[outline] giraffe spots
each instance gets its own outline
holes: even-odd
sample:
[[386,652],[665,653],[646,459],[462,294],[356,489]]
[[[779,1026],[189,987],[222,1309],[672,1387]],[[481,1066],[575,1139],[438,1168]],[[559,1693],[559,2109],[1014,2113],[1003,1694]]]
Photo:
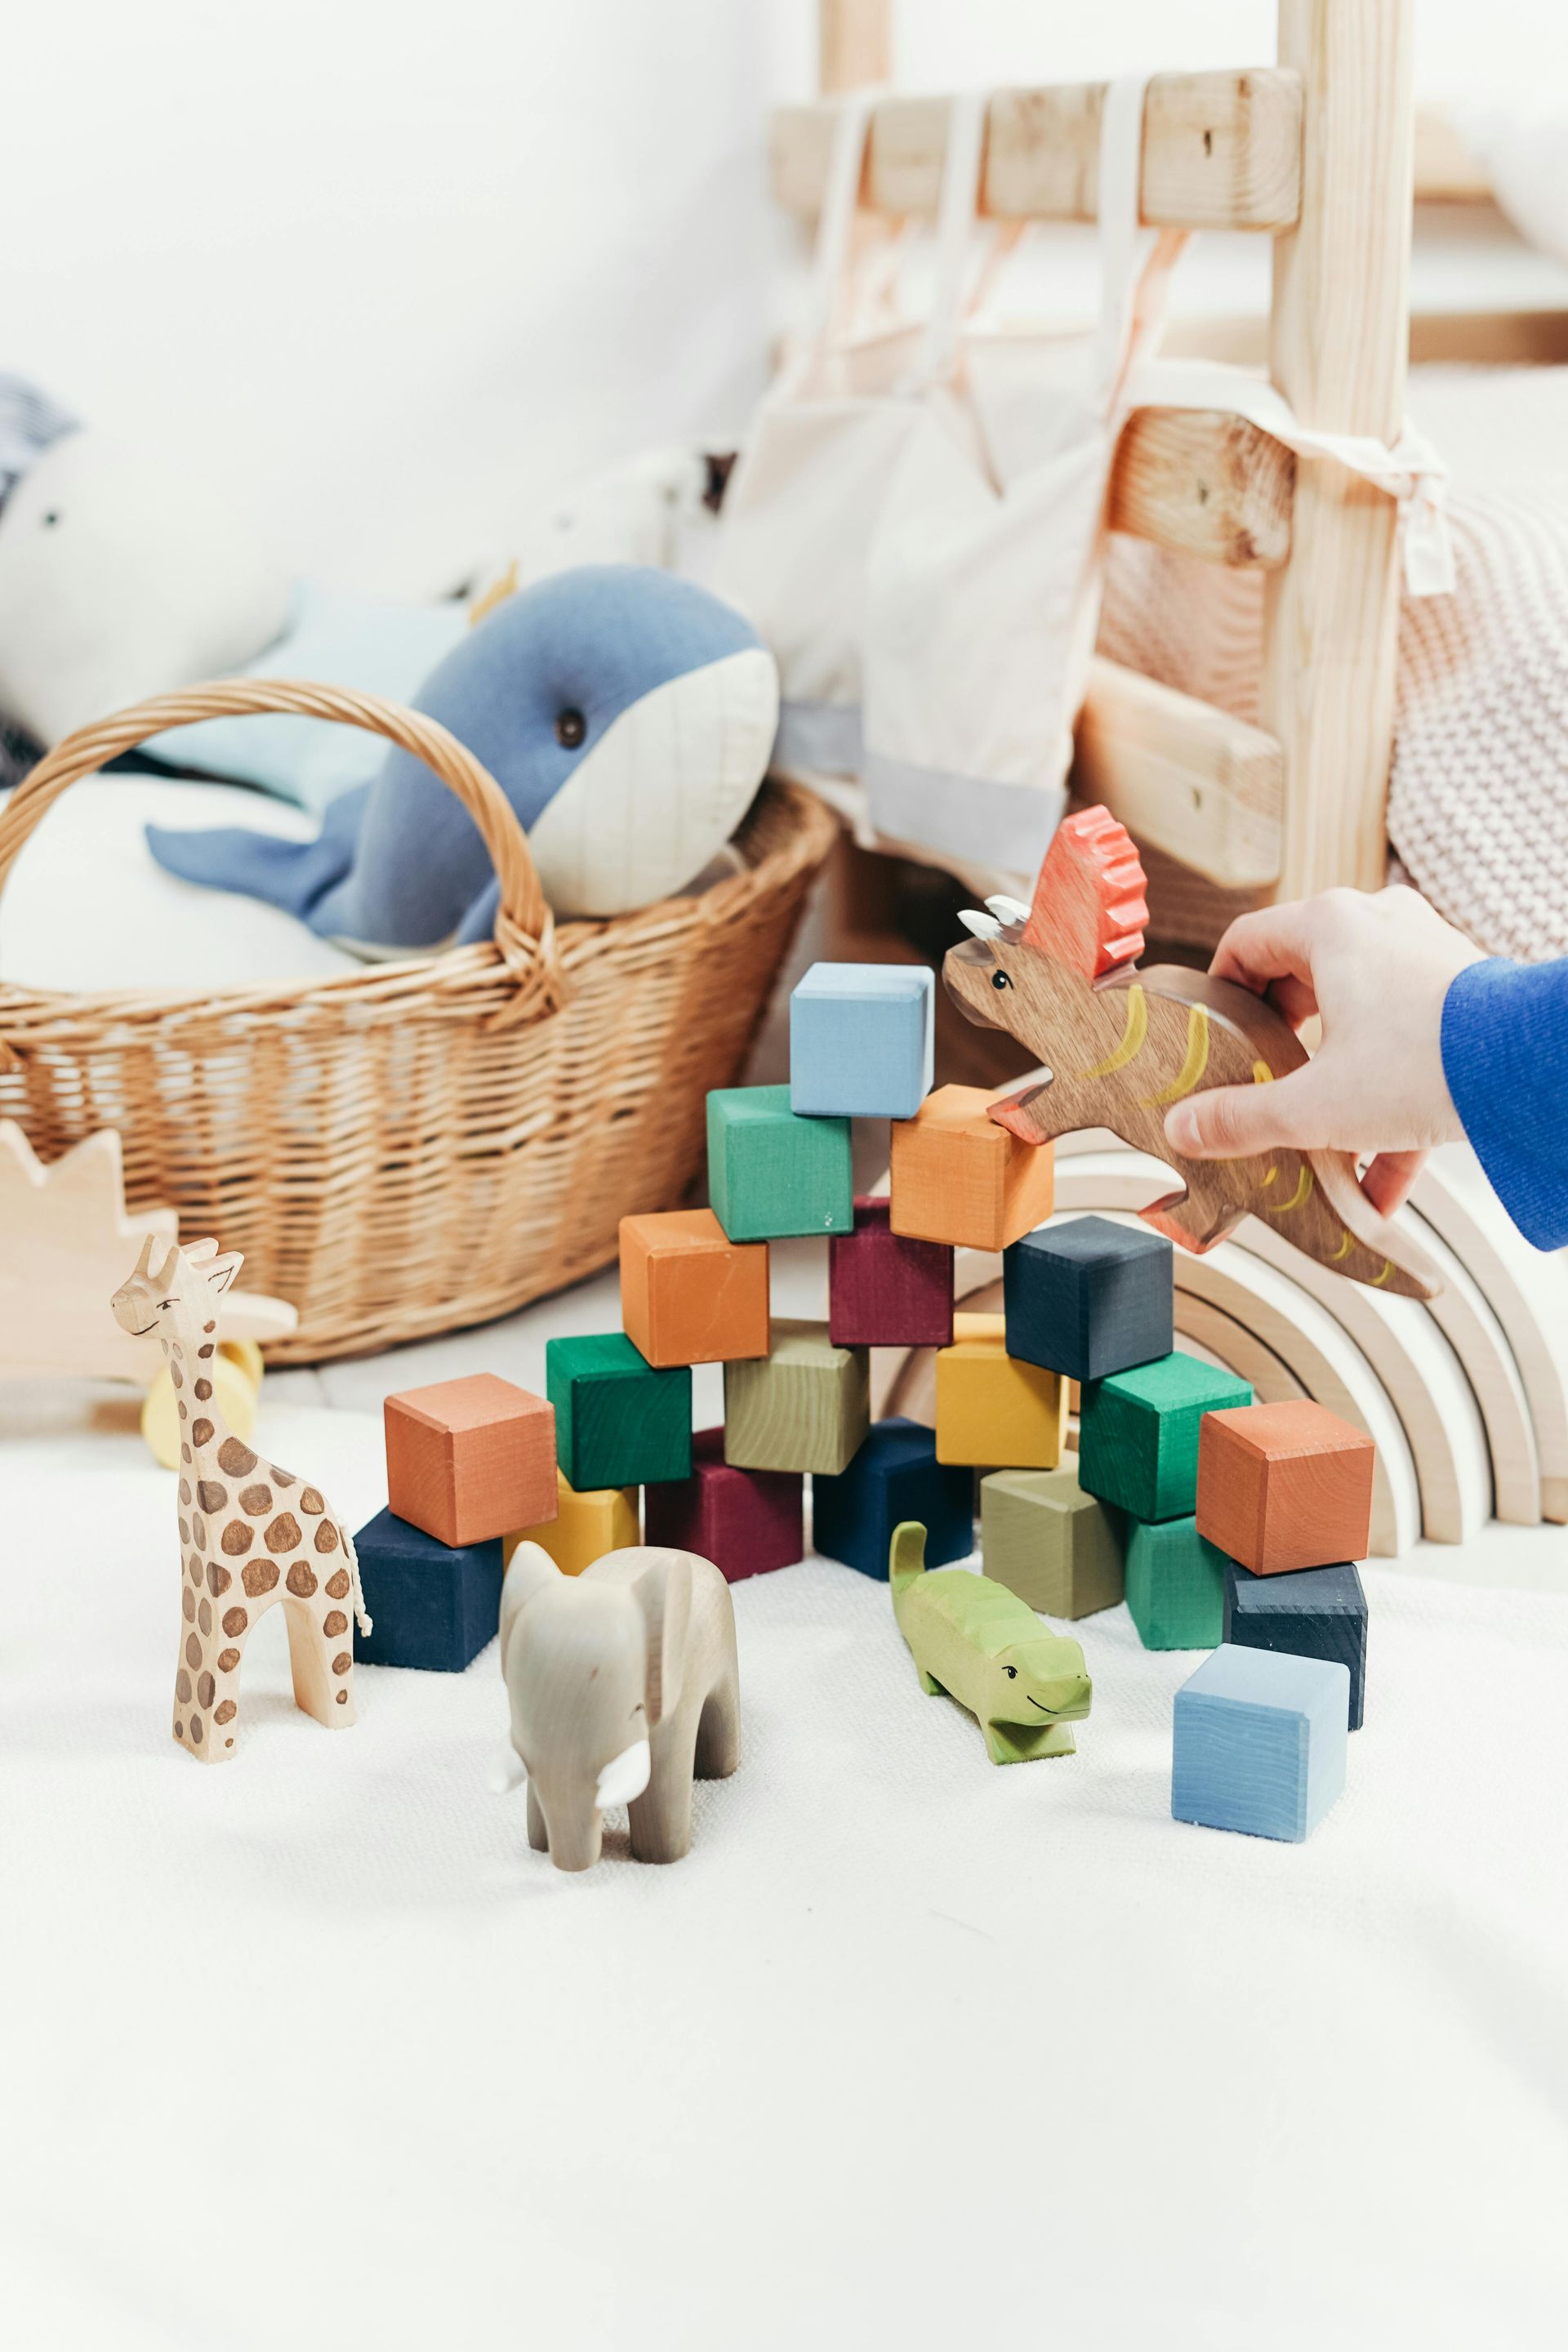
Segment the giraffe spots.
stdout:
[[288,1490],[299,1482],[294,1474],[290,1474],[274,1467],[271,1472],[273,1482],[279,1489]]
[[337,1549],[340,1540],[338,1528],[331,1520],[323,1519],[316,1528],[314,1538],[314,1548],[319,1554],[329,1554]]
[[174,1726],[174,1731],[176,1738],[183,1740],[184,1737],[184,1727],[182,1720],[176,1719]]
[[209,1360],[215,1352],[214,1343],[209,1341],[205,1343],[197,1349],[198,1358],[202,1360]]
[[216,1330],[216,1319],[207,1321],[203,1327],[205,1333],[211,1336]]
[[199,1716],[193,1716],[190,1725],[190,1737],[193,1743],[199,1746],[203,1739],[204,1734],[202,1722]]
[[188,1547],[190,1540],[190,1528],[186,1519],[183,1517],[178,1517],[177,1521],[178,1529],[182,1547]]
[[189,1586],[184,1589],[182,1599],[183,1613],[187,1622],[194,1622],[195,1616],[195,1595]]
[[[234,1720],[237,1711],[236,1702],[231,1699],[225,1699],[215,1710],[214,1719],[216,1724],[226,1725]],[[232,1741],[227,1741],[225,1745],[232,1745]]]
[[189,1675],[182,1665],[177,1674],[176,1680],[176,1697],[182,1704],[188,1703],[192,1693],[192,1686]]
[[207,1535],[205,1522],[199,1515],[194,1515],[193,1525],[196,1543],[205,1549],[207,1540]]
[[198,1703],[204,1708],[211,1707],[216,1693],[216,1685],[211,1672],[205,1672],[199,1676],[196,1687]]
[[230,1521],[224,1528],[221,1541],[224,1553],[232,1556],[240,1556],[248,1551],[253,1541],[253,1529],[238,1521]]
[[276,1554],[295,1550],[302,1542],[302,1534],[298,1521],[291,1513],[284,1512],[270,1523],[266,1531],[264,1538],[268,1550]]
[[181,1448],[182,1460],[188,1465],[192,1459],[192,1454],[190,1445],[183,1443]]
[[188,1410],[184,1402],[182,1401],[177,1403],[177,1411],[179,1419],[183,1422],[188,1419]]
[[216,1663],[218,1671],[226,1675],[233,1672],[239,1664],[241,1653],[237,1647],[227,1647],[219,1654]]
[[212,1630],[213,1614],[210,1603],[204,1598],[199,1604],[197,1615],[198,1629],[204,1637],[209,1635]]
[[347,1630],[347,1617],[342,1611],[334,1610],[327,1613],[322,1622],[322,1636],[331,1639],[340,1635]]
[[213,1385],[209,1379],[201,1376],[195,1381],[194,1391],[197,1401],[205,1402],[212,1396]]
[[339,1689],[335,1695],[336,1702],[339,1706],[346,1704],[348,1696],[347,1689]]
[[179,1482],[178,1493],[181,1505],[188,1508],[192,1501],[192,1490],[188,1480],[182,1476]]
[[193,1553],[190,1557],[188,1563],[189,1571],[193,1584],[199,1588],[203,1580],[203,1563],[199,1555]]
[[216,1563],[210,1560],[207,1564],[207,1580],[211,1591],[216,1597],[220,1597],[228,1588],[232,1580],[231,1571]]
[[184,1656],[189,1666],[194,1669],[197,1669],[201,1666],[202,1655],[201,1643],[194,1633],[187,1638],[184,1647]]
[[171,1359],[170,1369],[172,1383],[177,1391],[184,1386],[184,1378],[177,1356]]
[[320,1491],[311,1486],[305,1486],[300,1496],[300,1507],[308,1515],[318,1516],[325,1510],[325,1501]]
[[247,1477],[258,1466],[258,1456],[234,1436],[225,1439],[217,1456],[219,1465],[233,1478]]
[[244,1607],[235,1606],[226,1611],[222,1620],[223,1632],[232,1640],[236,1639],[247,1630],[248,1622],[248,1612]]
[[216,1433],[214,1423],[210,1419],[199,1418],[192,1425],[192,1438],[196,1447],[203,1447],[208,1444]]
[[271,1488],[267,1484],[255,1484],[245,1488],[238,1496],[240,1507],[247,1513],[256,1517],[264,1516],[271,1510],[273,1499]]
[[247,1593],[254,1598],[271,1591],[279,1581],[279,1570],[274,1562],[258,1560],[249,1563],[242,1572],[242,1585]]
[[350,1573],[345,1568],[340,1570],[326,1580],[324,1591],[333,1600],[342,1600],[350,1590]]
[[300,1598],[309,1598],[317,1590],[317,1577],[302,1559],[294,1563],[288,1571],[286,1581],[288,1591]]
[[216,1515],[224,1509],[228,1500],[227,1489],[218,1481],[203,1479],[198,1482],[197,1497],[202,1510],[210,1515]]
[[334,1675],[340,1676],[346,1675],[351,1669],[353,1663],[352,1653],[346,1650],[337,1654],[331,1661],[331,1670]]

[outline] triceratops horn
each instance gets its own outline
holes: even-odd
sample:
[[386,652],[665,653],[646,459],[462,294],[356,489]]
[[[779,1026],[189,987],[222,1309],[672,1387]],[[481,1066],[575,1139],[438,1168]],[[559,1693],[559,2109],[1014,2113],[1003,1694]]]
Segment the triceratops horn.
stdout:
[[973,935],[982,940],[995,940],[1001,936],[1003,926],[998,918],[994,915],[973,909],[960,910],[959,919]]
[[997,895],[987,898],[986,905],[990,912],[1005,927],[1024,925],[1028,921],[1031,911],[1030,908],[1019,900],[1005,895]]

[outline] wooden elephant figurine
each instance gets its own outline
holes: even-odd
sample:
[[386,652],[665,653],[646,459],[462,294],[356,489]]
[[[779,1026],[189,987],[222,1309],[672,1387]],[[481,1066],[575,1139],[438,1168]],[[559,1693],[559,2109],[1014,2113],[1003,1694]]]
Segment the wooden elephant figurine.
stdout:
[[689,1852],[693,1777],[723,1778],[735,1771],[740,1757],[739,1693],[733,1608],[728,1585],[712,1562],[687,1551],[654,1547],[616,1549],[574,1577],[564,1576],[541,1547],[525,1541],[513,1553],[501,1595],[499,1650],[510,1703],[511,1746],[527,1778],[529,1843],[566,1871],[584,1870],[600,1857],[603,1811],[627,1802],[633,1855],[645,1862],[673,1862]]

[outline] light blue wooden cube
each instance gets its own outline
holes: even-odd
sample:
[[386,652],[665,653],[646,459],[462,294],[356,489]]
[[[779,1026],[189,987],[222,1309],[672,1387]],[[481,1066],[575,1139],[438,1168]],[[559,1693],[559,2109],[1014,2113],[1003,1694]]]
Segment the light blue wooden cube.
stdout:
[[1351,1675],[1343,1663],[1224,1644],[1180,1688],[1174,1701],[1172,1811],[1175,1818],[1221,1829],[1296,1843],[1308,1837],[1343,1790],[1346,1764]]
[[933,973],[923,965],[822,963],[813,965],[793,992],[791,1002],[791,1109],[797,1115],[911,1118],[931,1087],[933,1073]]

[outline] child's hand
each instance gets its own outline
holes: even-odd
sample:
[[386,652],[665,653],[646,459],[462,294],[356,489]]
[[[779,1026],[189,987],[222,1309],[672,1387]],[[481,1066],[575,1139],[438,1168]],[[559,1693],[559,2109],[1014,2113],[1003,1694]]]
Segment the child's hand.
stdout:
[[1174,1106],[1165,1118],[1165,1134],[1174,1151],[1191,1158],[1234,1157],[1275,1148],[1338,1148],[1360,1156],[1376,1154],[1363,1181],[1372,1203],[1385,1214],[1405,1200],[1428,1148],[1463,1134],[1444,1073],[1440,1043],[1443,1003],[1456,973],[1483,956],[1413,890],[1396,887],[1373,895],[1344,888],[1244,916],[1232,924],[1215,952],[1211,971],[1271,999],[1295,1028],[1321,1014],[1323,1043],[1308,1066],[1268,1085],[1203,1091]]

